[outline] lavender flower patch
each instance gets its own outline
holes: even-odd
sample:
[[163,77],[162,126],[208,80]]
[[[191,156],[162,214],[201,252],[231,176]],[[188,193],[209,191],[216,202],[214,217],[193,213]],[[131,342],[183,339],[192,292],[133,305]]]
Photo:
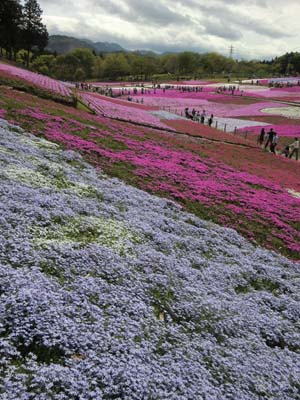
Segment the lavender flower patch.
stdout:
[[180,120],[185,119],[187,118],[173,113],[162,110],[158,110],[160,111],[150,111],[149,113],[161,119],[170,120]]
[[300,111],[298,107],[280,107],[276,108],[275,107],[271,108],[266,108],[261,111],[268,114],[276,115],[280,115],[289,118],[295,118],[299,119],[300,117]]
[[0,398],[4,400],[98,400],[107,399],[140,400],[180,400],[193,399],[220,400],[299,399],[300,359],[299,304],[300,294],[299,263],[292,263],[272,252],[253,246],[235,232],[201,220],[185,212],[173,202],[155,197],[124,184],[116,179],[110,179],[83,162],[78,154],[49,147],[43,141],[0,122],[0,297]]
[[271,124],[261,122],[259,121],[248,120],[244,120],[236,118],[228,118],[216,117],[218,118],[214,118],[214,122],[218,122],[219,127],[222,127],[226,125],[226,130],[229,132],[234,132],[236,128],[241,129],[247,127],[251,127],[260,126],[260,127],[269,125]]

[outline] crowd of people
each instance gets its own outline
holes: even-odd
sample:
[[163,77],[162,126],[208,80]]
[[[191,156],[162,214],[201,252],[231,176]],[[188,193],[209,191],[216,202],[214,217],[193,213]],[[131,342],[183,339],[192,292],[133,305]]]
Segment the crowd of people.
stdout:
[[[257,143],[262,146],[267,150],[269,148],[272,153],[277,154],[276,151],[279,139],[278,135],[274,130],[272,127],[267,133],[264,128],[262,128],[260,133],[257,139]],[[299,157],[299,138],[295,137],[293,142],[290,144],[285,146],[285,147],[279,154],[283,155],[288,158],[293,158],[294,154],[297,161]]]
[[287,88],[295,86],[300,86],[300,80],[298,80],[297,83],[288,81],[287,82],[281,81],[283,82],[277,81],[270,81],[268,84],[269,87],[282,88],[287,87]]
[[216,88],[216,93],[228,93],[234,95],[237,91],[240,96],[244,95],[243,94],[243,90],[240,91],[240,90],[239,86],[233,85],[226,86],[224,85],[225,86],[220,86]]
[[90,84],[83,82],[75,82],[75,88],[78,89],[89,91],[92,90],[93,86]]
[[208,119],[206,113],[206,112],[204,109],[200,114],[200,111],[196,111],[195,107],[190,113],[188,107],[186,107],[185,110],[185,117],[192,120],[197,122],[201,122],[204,125],[207,118],[207,124],[211,127],[213,123],[213,119],[214,117],[212,113]]

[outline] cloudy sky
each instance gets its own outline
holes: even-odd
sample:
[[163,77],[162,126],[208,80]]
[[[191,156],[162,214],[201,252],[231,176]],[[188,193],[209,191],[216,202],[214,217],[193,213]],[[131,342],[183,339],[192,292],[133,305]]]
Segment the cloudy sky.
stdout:
[[269,58],[290,51],[300,51],[300,32],[299,28],[300,10],[300,0],[75,0],[38,0],[43,10],[43,18],[50,34],[64,34],[80,38],[88,38],[94,41],[116,42],[127,49],[146,49],[160,52],[189,50],[201,52],[216,51],[229,56],[229,47],[233,44],[235,57],[247,59],[254,58]]

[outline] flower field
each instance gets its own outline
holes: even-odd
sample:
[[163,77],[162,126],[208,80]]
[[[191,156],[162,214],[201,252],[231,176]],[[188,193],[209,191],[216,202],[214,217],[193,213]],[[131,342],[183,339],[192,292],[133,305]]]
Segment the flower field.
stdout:
[[[188,210],[201,217],[235,229],[254,242],[273,249],[295,259],[299,259],[300,242],[299,219],[299,211],[300,199],[292,195],[287,188],[300,192],[298,165],[293,161],[262,152],[258,147],[249,145],[243,138],[234,137],[231,144],[224,143],[227,134],[223,132],[219,137],[214,137],[216,130],[190,123],[199,133],[202,128],[206,141],[195,142],[196,139],[183,137],[169,133],[89,114],[63,106],[58,111],[55,104],[22,94],[9,91],[2,89],[3,114],[8,120],[61,145],[66,148],[79,151],[87,160],[100,167],[109,175],[116,176],[133,185],[156,194],[176,200]],[[187,121],[174,121],[178,124],[183,123],[183,129],[188,129]],[[214,141],[208,141],[209,135]]]
[[43,75],[25,70],[26,69],[19,68],[8,64],[0,63],[0,73],[2,72],[11,76],[19,78],[39,87],[41,87],[47,90],[55,92],[62,96],[68,97],[72,95],[70,91],[63,83]]
[[[0,323],[0,391],[2,399],[43,400],[87,400],[120,399],[129,400],[154,399],[259,400],[263,399],[295,400],[299,398],[300,363],[299,348],[299,263],[292,263],[282,256],[252,245],[231,229],[223,228],[193,216],[171,201],[156,197],[108,177],[85,162],[79,154],[27,133],[2,121],[0,125],[0,251],[1,288]],[[185,160],[179,151],[161,148],[148,140],[144,143],[153,160],[156,151],[156,164],[169,171],[177,163],[177,176],[179,181],[188,162],[193,170],[193,184],[197,174],[211,173],[215,163],[210,158],[201,163],[195,153]],[[281,189],[264,180],[258,181],[248,175],[239,173],[244,190],[249,182],[253,191],[269,192],[276,199],[286,202]],[[235,173],[231,168],[220,165],[219,169],[225,194]],[[110,126],[93,129],[94,137],[104,137],[116,127],[121,131],[121,125],[109,120]],[[75,121],[83,123],[84,113],[75,112],[70,147],[77,148]],[[150,159],[137,153],[140,172]],[[29,103],[29,95],[17,94]],[[90,123],[96,127],[96,117],[91,116]],[[126,125],[123,125],[122,140],[124,144]],[[263,205],[267,213],[272,201]],[[207,191],[214,187],[207,179]],[[40,102],[45,105],[51,110],[51,102]],[[40,112],[42,123],[47,117]],[[151,133],[145,129],[145,137]]]
[[[204,86],[204,91],[182,91],[182,89],[175,89],[167,90],[159,89],[153,90],[146,94],[137,93],[133,98],[139,100],[143,97],[143,104],[150,107],[158,108],[169,113],[166,119],[171,121],[173,112],[175,122],[178,118],[177,115],[184,116],[184,111],[187,106],[190,112],[194,108],[199,111],[205,110],[207,116],[214,114],[214,122],[213,126],[228,132],[235,132],[253,134],[257,135],[263,126],[268,130],[272,127],[283,138],[282,145],[288,144],[288,138],[296,136],[300,134],[299,123],[299,106],[287,105],[282,97],[282,103],[278,102],[277,93],[283,96],[290,94],[300,93],[300,87],[286,88],[268,88],[259,86],[245,85],[241,85],[234,96],[227,91],[220,93],[216,93],[217,84]],[[180,123],[166,123],[176,129],[180,127]],[[281,121],[279,117],[285,117]],[[284,93],[279,91],[288,90]],[[273,99],[277,101],[268,101]],[[264,117],[270,117],[265,120]]]
[[160,122],[160,120],[153,115],[144,110],[143,106],[141,107],[130,107],[124,102],[118,101],[120,102],[111,101],[108,99],[106,97],[94,94],[81,93],[80,96],[83,101],[94,111],[98,114],[108,117],[145,124],[150,126],[154,126],[162,128],[167,128],[167,126]]

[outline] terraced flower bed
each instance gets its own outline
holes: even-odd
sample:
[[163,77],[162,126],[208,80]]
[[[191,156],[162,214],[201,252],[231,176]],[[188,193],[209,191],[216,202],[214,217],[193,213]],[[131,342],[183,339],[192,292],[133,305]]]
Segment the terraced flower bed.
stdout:
[[122,101],[117,102],[109,99],[103,96],[81,92],[80,95],[81,99],[94,111],[99,115],[127,121],[136,122],[142,124],[163,128],[167,128],[167,126],[160,122],[160,119],[147,112],[143,107],[132,107],[128,106],[124,101],[122,105]]
[[34,85],[41,87],[47,90],[55,92],[62,96],[66,97],[70,97],[71,93],[67,86],[62,83],[58,81],[43,75],[39,74],[20,68],[16,67],[6,64],[0,63],[0,72],[15,77],[19,78]]

